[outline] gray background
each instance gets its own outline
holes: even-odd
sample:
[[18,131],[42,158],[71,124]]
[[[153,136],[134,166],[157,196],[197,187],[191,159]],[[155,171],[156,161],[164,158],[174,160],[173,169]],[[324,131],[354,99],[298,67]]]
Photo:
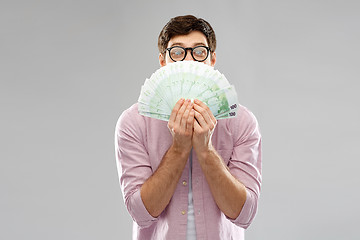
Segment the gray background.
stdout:
[[259,121],[263,137],[263,184],[258,214],[245,236],[250,239],[358,239],[359,207],[360,196],[358,188],[360,115],[359,109],[360,1],[279,1],[134,1],[96,0],[30,1],[2,0],[0,8],[0,77],[1,81],[0,94],[1,120],[0,129],[0,239],[110,239],[131,239],[131,219],[124,206],[117,176],[113,141],[115,124],[121,112],[136,102],[143,82],[158,68],[157,38],[161,29],[171,17],[190,13],[208,20],[216,31],[218,42],[216,69],[222,72],[236,87],[241,103],[253,111]]

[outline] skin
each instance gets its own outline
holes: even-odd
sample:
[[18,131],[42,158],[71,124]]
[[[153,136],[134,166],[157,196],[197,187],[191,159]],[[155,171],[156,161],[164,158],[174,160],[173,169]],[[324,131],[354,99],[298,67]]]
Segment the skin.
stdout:
[[[158,217],[168,204],[175,191],[177,185],[187,161],[192,148],[194,150],[210,188],[213,197],[220,210],[228,217],[232,219],[237,218],[241,211],[246,199],[246,190],[244,185],[233,176],[211,143],[211,137],[216,126],[217,121],[208,107],[202,101],[195,99],[194,104],[188,99],[180,99],[176,104],[173,109],[168,123],[168,127],[173,137],[172,144],[164,156],[158,168],[148,180],[141,186],[141,197],[144,204],[149,213],[154,217]],[[205,35],[198,31],[194,31],[186,35],[181,35],[173,37],[169,42],[167,47],[175,46],[190,47],[194,47],[200,45],[208,46]],[[166,55],[159,53],[159,65],[164,66],[169,63],[174,62]],[[214,67],[216,60],[216,55],[214,51],[203,63]],[[193,61],[189,51],[184,61]]]

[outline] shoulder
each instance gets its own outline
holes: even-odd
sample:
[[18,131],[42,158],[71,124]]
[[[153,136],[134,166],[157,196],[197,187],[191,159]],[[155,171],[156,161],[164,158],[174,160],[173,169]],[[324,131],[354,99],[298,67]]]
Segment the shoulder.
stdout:
[[123,111],[118,119],[118,124],[120,124],[125,123],[131,119],[131,117],[136,117],[137,114],[138,116],[138,111],[137,102],[130,107]]
[[[254,135],[258,135],[259,138],[260,136],[260,132],[258,123],[257,119],[253,113],[253,112],[248,109],[248,108],[244,106],[239,104],[238,110],[236,116],[237,117],[227,119],[223,122],[232,133],[233,137],[235,137],[234,141],[242,141],[246,139],[250,136],[256,134]],[[219,122],[223,121],[224,120],[219,120]]]
[[140,115],[138,111],[138,104],[136,103],[129,107],[128,109],[124,110],[120,116],[117,121],[116,128],[116,132],[123,131],[135,131],[145,125],[145,121],[144,116]]
[[123,133],[134,136],[142,136],[142,137],[146,136],[149,132],[153,134],[157,133],[159,134],[165,131],[166,133],[168,132],[167,125],[167,121],[165,121],[141,115],[138,110],[138,103],[135,103],[130,107],[122,112],[117,122],[116,127],[116,133]]
[[257,120],[254,114],[246,107],[242,105],[238,104],[238,109],[236,113],[236,116],[231,118],[223,119],[218,120],[219,123],[234,127],[237,126],[257,125]]
[[121,122],[126,121],[132,118],[134,118],[141,117],[141,116],[138,112],[138,103],[136,103],[134,104],[122,112],[118,120],[119,121]]
[[234,119],[236,119],[244,124],[253,125],[257,125],[258,123],[256,118],[252,111],[250,110],[246,107],[242,105],[239,105],[239,107],[236,118]]

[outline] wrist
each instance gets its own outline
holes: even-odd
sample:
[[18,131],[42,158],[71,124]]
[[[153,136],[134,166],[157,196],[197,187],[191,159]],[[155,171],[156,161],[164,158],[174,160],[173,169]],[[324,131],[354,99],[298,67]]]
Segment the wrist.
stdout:
[[171,152],[177,156],[181,158],[185,158],[187,159],[190,153],[191,149],[191,148],[180,146],[182,145],[174,144],[174,143],[170,146],[169,151]]
[[196,150],[195,148],[194,150],[195,152],[199,161],[205,161],[207,159],[211,158],[212,155],[216,154],[215,151],[215,150],[211,144],[209,147]]

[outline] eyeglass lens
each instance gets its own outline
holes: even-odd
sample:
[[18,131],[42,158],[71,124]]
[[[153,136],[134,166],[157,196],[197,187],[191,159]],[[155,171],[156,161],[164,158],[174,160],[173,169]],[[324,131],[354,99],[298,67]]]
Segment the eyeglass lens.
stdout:
[[[192,49],[192,55],[195,61],[203,61],[207,58],[208,54],[208,49],[202,46],[199,46]],[[186,52],[184,48],[180,47],[173,47],[170,51],[170,57],[175,61],[182,61],[185,57]]]

